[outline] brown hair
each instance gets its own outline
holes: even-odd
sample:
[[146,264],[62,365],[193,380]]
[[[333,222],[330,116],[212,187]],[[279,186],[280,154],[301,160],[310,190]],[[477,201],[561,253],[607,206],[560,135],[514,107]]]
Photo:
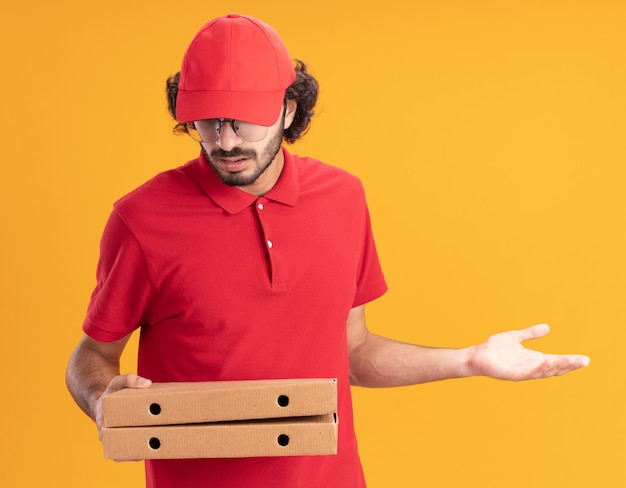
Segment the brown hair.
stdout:
[[[311,74],[307,72],[306,66],[302,61],[295,59],[296,80],[287,88],[285,95],[285,100],[295,100],[297,104],[296,114],[292,123],[283,133],[283,140],[288,143],[293,143],[308,131],[314,112],[314,108],[317,101],[319,88],[317,81]],[[180,72],[178,72],[166,80],[166,90],[168,111],[176,121],[176,102],[180,77]],[[187,133],[186,124],[182,123],[177,123],[172,131],[176,134]]]

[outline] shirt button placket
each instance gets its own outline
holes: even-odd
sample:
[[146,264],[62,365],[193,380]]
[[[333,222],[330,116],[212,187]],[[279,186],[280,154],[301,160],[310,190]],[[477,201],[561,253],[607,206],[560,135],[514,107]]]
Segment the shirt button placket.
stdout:
[[[265,227],[263,224],[260,214],[264,211],[265,207],[264,202],[262,201],[258,201],[257,203],[257,207],[261,224],[265,232]],[[268,249],[272,249],[273,245],[272,241],[271,240],[266,238],[266,244]]]
[[265,241],[265,245],[268,252],[267,256],[269,261],[272,277],[274,276],[274,265],[271,253],[270,252],[274,245],[272,241],[267,235],[267,230],[265,219],[263,215],[266,210],[265,202],[263,199],[259,199],[256,203],[257,213],[258,218],[262,229]]
[[[262,230],[266,251],[266,256],[268,260],[270,271],[270,280],[272,288],[276,291],[285,291],[287,287],[283,277],[282,279],[279,271],[276,267],[277,265],[276,261],[280,256],[276,256],[276,251],[274,250],[275,242],[270,238],[271,234],[271,225],[268,229],[268,219],[271,214],[267,214],[268,210],[267,203],[268,203],[265,199],[261,198],[256,202],[257,216]],[[269,219],[270,224],[272,219]]]

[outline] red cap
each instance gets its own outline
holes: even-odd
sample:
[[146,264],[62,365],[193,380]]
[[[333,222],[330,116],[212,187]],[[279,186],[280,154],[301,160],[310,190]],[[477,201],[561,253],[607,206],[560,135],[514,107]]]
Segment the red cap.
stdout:
[[210,118],[230,118],[266,126],[270,126],[276,122],[282,108],[285,92],[295,79],[295,72],[291,58],[284,44],[274,29],[258,19],[237,14],[231,14],[215,19],[205,24],[191,42],[183,58],[176,105],[176,117],[179,122],[188,122]]

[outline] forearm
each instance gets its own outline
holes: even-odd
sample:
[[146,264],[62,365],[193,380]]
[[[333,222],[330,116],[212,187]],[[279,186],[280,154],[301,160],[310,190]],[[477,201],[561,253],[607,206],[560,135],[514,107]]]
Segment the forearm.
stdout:
[[471,348],[461,349],[452,349],[432,348],[403,343],[369,333],[362,342],[350,353],[350,378],[353,385],[372,387],[387,387],[411,385],[444,379],[466,377],[474,374],[470,365],[471,353]]
[[119,359],[114,356],[108,356],[90,345],[90,340],[83,339],[70,358],[66,373],[66,380],[67,386],[74,400],[83,411],[94,420],[96,419],[95,405],[106,389],[112,379],[120,373]]

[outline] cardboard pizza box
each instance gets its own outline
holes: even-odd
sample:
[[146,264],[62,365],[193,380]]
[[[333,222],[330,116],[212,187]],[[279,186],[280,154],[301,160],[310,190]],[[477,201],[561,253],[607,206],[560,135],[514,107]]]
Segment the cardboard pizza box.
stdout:
[[103,428],[103,442],[105,458],[120,461],[151,459],[220,458],[238,458],[245,457],[333,455],[337,453],[337,417],[334,413],[318,416],[276,419],[181,425]]
[[108,394],[103,399],[104,428],[155,425],[168,425],[242,420],[313,416],[334,413],[337,408],[337,390],[336,379],[296,379],[163,383],[154,383],[149,388],[137,389],[125,389]]

